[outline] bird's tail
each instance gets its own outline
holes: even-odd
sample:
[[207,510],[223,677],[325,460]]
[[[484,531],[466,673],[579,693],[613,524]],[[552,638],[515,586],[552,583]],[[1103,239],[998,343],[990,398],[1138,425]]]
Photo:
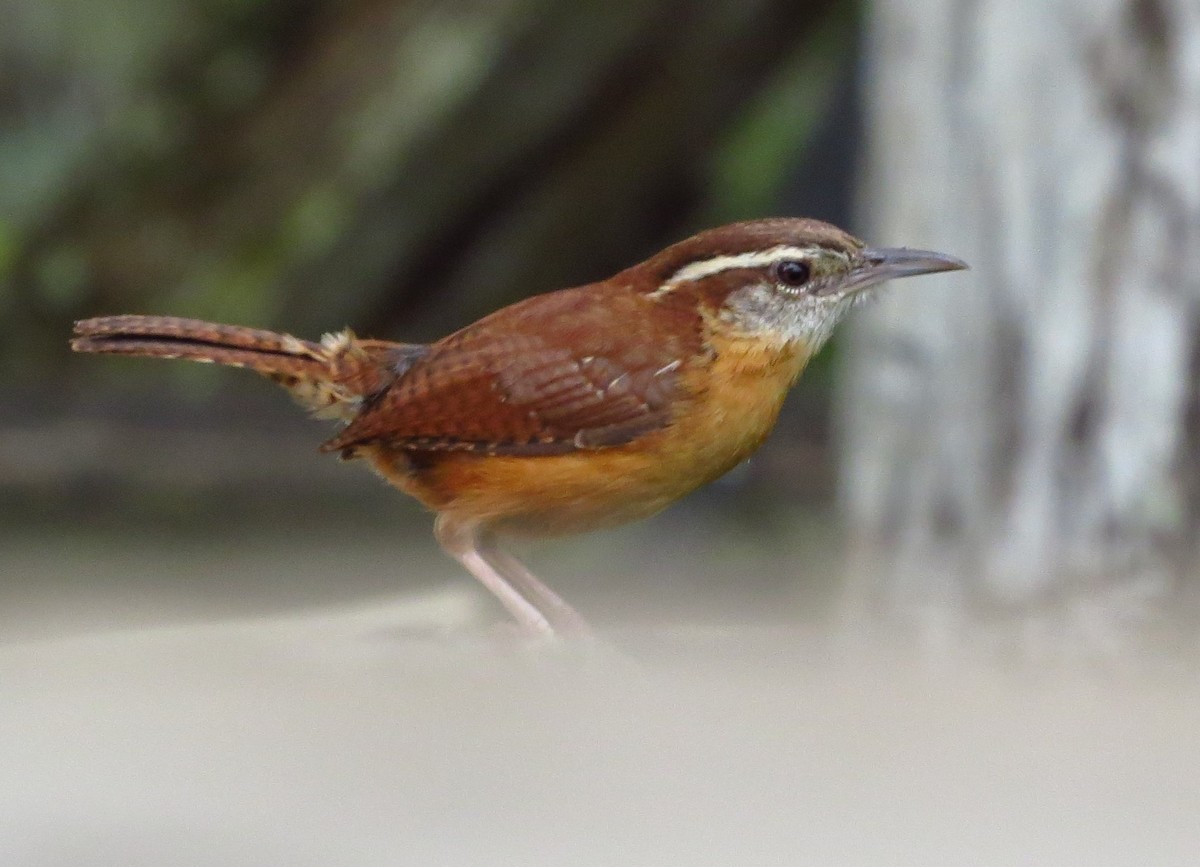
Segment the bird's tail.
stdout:
[[305,341],[287,334],[176,317],[159,316],[119,315],[77,321],[71,345],[75,352],[185,359],[251,369],[284,385],[298,401],[319,414],[347,418],[356,412],[362,399],[387,387],[425,348],[421,346],[358,339],[349,331],[327,335],[319,342]]

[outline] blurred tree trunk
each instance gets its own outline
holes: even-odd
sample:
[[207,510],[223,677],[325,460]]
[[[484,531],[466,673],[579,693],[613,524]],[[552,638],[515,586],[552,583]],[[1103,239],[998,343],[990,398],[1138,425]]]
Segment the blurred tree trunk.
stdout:
[[996,623],[1015,615],[1023,639],[1100,652],[1116,651],[1130,618],[1167,607],[1195,566],[1200,432],[1200,64],[1200,6],[1191,0],[876,0],[869,25],[867,98],[871,128],[865,196],[873,242],[930,246],[970,260],[973,272],[899,286],[854,328],[841,420],[845,428],[844,504],[856,538],[857,604],[917,622],[928,639],[953,638],[981,612]]

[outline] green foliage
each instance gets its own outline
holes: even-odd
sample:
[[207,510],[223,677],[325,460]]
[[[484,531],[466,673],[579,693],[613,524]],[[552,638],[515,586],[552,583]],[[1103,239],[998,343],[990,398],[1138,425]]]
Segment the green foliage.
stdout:
[[170,307],[184,315],[200,318],[233,321],[251,324],[267,324],[279,307],[282,290],[278,272],[285,262],[273,244],[251,246],[239,255],[214,262],[209,268],[196,271],[194,279],[185,283],[181,293],[171,300]]
[[18,233],[10,223],[0,220],[0,292],[3,290],[11,271],[15,264],[20,251]]
[[69,244],[50,251],[38,261],[35,286],[39,297],[48,307],[58,310],[70,310],[78,303],[88,289],[88,267],[86,255],[78,246]]
[[329,250],[345,233],[353,220],[355,203],[351,200],[349,192],[338,185],[328,183],[315,186],[293,203],[280,228],[280,245],[290,249],[294,256],[317,256]]
[[705,222],[713,223],[764,215],[777,207],[779,192],[788,172],[796,165],[797,156],[804,153],[825,114],[829,110],[856,32],[855,11],[851,4],[842,3],[830,14],[821,19],[816,34],[800,42],[795,54],[782,65],[772,81],[756,95],[716,149],[712,161],[709,207]]

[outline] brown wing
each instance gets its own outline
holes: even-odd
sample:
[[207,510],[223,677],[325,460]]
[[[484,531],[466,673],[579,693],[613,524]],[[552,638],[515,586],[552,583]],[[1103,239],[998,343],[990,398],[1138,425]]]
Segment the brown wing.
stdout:
[[414,450],[466,450],[492,454],[552,454],[621,444],[669,423],[680,363],[700,348],[700,318],[684,307],[664,306],[624,288],[592,286],[538,296],[503,309],[436,343],[386,390],[373,397],[341,434],[322,447],[331,451],[379,441]]

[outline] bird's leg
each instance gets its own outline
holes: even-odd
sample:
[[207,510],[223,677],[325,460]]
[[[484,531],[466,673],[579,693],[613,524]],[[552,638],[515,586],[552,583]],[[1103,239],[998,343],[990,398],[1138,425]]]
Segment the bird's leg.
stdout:
[[592,630],[582,616],[556,593],[535,576],[522,562],[500,546],[492,534],[485,532],[481,537],[480,550],[487,561],[505,576],[511,584],[519,588],[524,597],[533,603],[537,609],[550,624],[555,634],[562,636],[580,637],[591,635]]
[[541,636],[568,634],[585,634],[589,632],[585,622],[580,615],[517,560],[499,548],[492,533],[479,523],[442,513],[435,522],[435,534],[443,549],[457,560],[495,596],[527,632]]

